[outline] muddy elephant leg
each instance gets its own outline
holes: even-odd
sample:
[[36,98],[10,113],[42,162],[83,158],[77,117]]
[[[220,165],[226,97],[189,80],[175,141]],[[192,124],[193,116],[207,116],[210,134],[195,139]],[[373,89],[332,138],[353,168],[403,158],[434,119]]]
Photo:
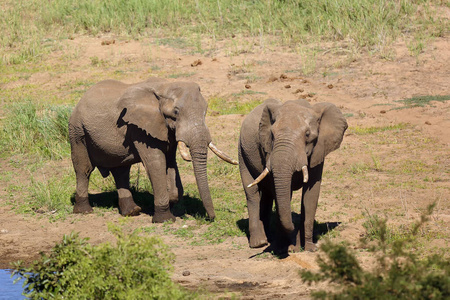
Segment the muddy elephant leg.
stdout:
[[262,247],[268,244],[267,236],[264,230],[264,226],[263,222],[261,218],[261,197],[259,189],[257,185],[250,187],[247,186],[255,180],[251,175],[246,168],[241,168],[241,176],[246,196],[247,201],[247,205],[249,217],[249,231],[250,237],[249,246],[252,248],[257,248]]
[[178,168],[176,161],[176,147],[173,147],[169,152],[166,157],[167,165],[167,188],[169,193],[169,197],[170,205],[172,206],[182,199],[184,193],[182,184]]
[[167,187],[167,173],[166,154],[160,149],[164,149],[164,144],[157,148],[146,147],[147,145],[136,141],[135,146],[139,154],[151,182],[154,194],[154,204],[155,210],[152,222],[155,223],[161,223],[168,220],[176,221],[170,210],[169,197],[169,193]]
[[122,216],[135,216],[140,213],[141,209],[134,201],[131,193],[129,189],[130,171],[131,166],[125,166],[123,167],[113,168],[110,170],[115,180],[119,201],[118,199],[119,205],[119,211]]
[[84,144],[80,141],[76,142],[72,142],[71,147],[72,156],[72,160],[76,176],[76,187],[75,204],[73,209],[73,213],[90,213],[93,211],[92,207],[89,202],[88,195],[89,178],[94,168],[91,162],[86,148]]
[[313,233],[315,216],[317,208],[320,191],[323,167],[323,163],[309,171],[310,178],[307,184],[303,188],[302,197],[301,214],[301,218],[300,231],[303,236],[304,241],[305,245],[304,248],[308,251],[317,251],[317,246],[313,242]]

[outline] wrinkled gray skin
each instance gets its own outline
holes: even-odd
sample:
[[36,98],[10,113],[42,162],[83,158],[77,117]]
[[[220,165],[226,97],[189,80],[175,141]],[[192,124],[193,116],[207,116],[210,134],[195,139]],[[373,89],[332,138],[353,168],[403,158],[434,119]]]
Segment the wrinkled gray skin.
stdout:
[[176,203],[184,194],[176,162],[177,141],[183,141],[189,148],[200,195],[210,220],[215,217],[214,209],[208,185],[206,168],[208,145],[211,141],[210,133],[205,123],[207,103],[201,94],[198,84],[187,82],[169,82],[162,79],[153,78],[143,82],[131,85],[112,80],[103,81],[90,88],[74,109],[69,121],[69,131],[72,159],[76,175],[76,191],[74,213],[88,213],[92,211],[88,198],[88,185],[91,172],[97,167],[105,178],[111,172],[115,180],[119,198],[119,209],[121,214],[127,216],[139,214],[141,208],[136,205],[129,190],[129,177],[131,165],[142,162],[152,184],[154,195],[155,212],[152,222],[161,222],[175,219],[170,210],[170,204]]
[[[319,103],[312,106],[305,100],[289,101],[283,104],[279,100],[269,99],[257,107],[244,119],[240,133],[239,148],[239,162],[242,181],[246,195],[249,215],[250,247],[254,248],[268,245],[267,235],[273,202],[275,202],[279,218],[277,236],[276,240],[282,244],[294,245],[293,250],[300,250],[300,240],[304,241],[305,250],[315,251],[316,247],[313,241],[313,226],[319,196],[324,160],[327,154],[340,147],[347,124],[345,118],[337,107],[330,103]],[[291,204],[292,192],[302,188],[302,198],[301,221],[299,235],[295,234],[294,226],[291,213]],[[260,182],[252,187],[248,187],[263,171],[267,167],[269,174]],[[302,171],[302,166],[307,166],[309,178],[305,184]]]

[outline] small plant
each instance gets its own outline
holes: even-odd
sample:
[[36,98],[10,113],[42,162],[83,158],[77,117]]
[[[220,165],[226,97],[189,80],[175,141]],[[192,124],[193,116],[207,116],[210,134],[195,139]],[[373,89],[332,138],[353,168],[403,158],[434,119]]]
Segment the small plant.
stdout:
[[196,293],[186,292],[171,281],[169,273],[174,257],[159,238],[142,236],[136,231],[128,235],[118,226],[109,225],[109,230],[118,238],[115,246],[108,243],[94,246],[87,243],[87,239],[80,238],[75,232],[64,236],[62,242],[56,245],[49,254],[41,254],[41,259],[35,262],[29,267],[25,267],[22,262],[15,263],[13,275],[18,277],[17,281],[24,279],[24,295],[33,299],[187,299],[193,299],[197,297]]
[[[374,217],[369,228],[374,232],[370,236],[377,236],[377,245],[368,247],[369,251],[376,253],[378,263],[373,270],[367,271],[363,269],[354,254],[349,251],[348,244],[335,244],[328,240],[319,248],[325,253],[317,258],[320,269],[318,273],[307,271],[300,271],[302,280],[310,284],[316,282],[331,282],[336,284],[336,291],[319,291],[312,294],[314,299],[448,299],[450,295],[450,261],[444,256],[436,254],[423,257],[418,253],[411,250],[409,246],[415,243],[419,230],[431,215],[434,205],[430,205],[427,211],[413,227],[410,234],[391,243],[388,242],[386,221]],[[366,243],[367,239],[362,241]]]

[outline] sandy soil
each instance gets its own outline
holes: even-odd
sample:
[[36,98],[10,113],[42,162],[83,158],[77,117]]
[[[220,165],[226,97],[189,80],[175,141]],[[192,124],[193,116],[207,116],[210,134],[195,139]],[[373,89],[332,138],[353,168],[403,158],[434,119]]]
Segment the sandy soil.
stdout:
[[[442,38],[434,40],[418,58],[411,56],[405,44],[401,42],[395,45],[393,58],[388,60],[366,54],[353,54],[343,46],[340,51],[323,44],[321,52],[311,59],[288,49],[255,46],[251,50],[231,55],[225,46],[214,52],[203,55],[149,42],[125,41],[105,36],[97,38],[76,37],[68,42],[67,49],[79,49],[75,58],[66,58],[73,69],[59,75],[54,72],[43,72],[5,84],[0,88],[9,89],[26,84],[36,84],[48,88],[84,78],[83,66],[91,64],[93,56],[106,64],[105,69],[126,63],[138,66],[138,72],[128,72],[124,81],[132,83],[153,76],[167,76],[171,74],[192,74],[187,78],[176,79],[194,81],[199,84],[206,99],[216,96],[226,97],[247,90],[259,92],[242,97],[242,101],[258,98],[263,99],[271,97],[287,100],[303,97],[314,103],[327,101],[337,104],[348,117],[349,127],[385,126],[405,123],[410,124],[402,133],[390,136],[359,136],[348,130],[340,150],[329,155],[323,187],[316,220],[323,225],[339,222],[337,239],[348,240],[357,250],[357,241],[364,232],[362,213],[367,209],[387,213],[392,219],[392,224],[407,224],[416,219],[425,206],[434,201],[438,202],[429,231],[442,233],[428,240],[428,247],[448,248],[450,216],[449,194],[450,140],[450,102],[436,102],[424,107],[394,110],[404,104],[395,101],[419,95],[449,95],[450,88],[450,38]],[[278,259],[260,249],[249,249],[246,237],[230,238],[218,245],[191,246],[189,242],[173,235],[165,234],[161,225],[157,231],[171,247],[177,258],[174,267],[174,280],[190,288],[202,287],[218,296],[229,297],[233,294],[244,299],[296,299],[309,298],[310,291],[324,286],[310,287],[302,283],[298,273],[299,269],[316,269],[316,253],[295,253],[284,259]],[[63,221],[50,222],[45,218],[16,214],[11,207],[2,205],[0,209],[0,266],[4,268],[11,262],[20,259],[28,261],[35,259],[40,251],[47,251],[67,233],[78,231],[96,244],[113,239],[106,227],[107,222],[118,223],[121,219],[117,212],[70,217]],[[395,173],[369,170],[362,185],[352,173],[339,179],[331,176],[336,168],[348,168],[359,163],[370,163],[376,156],[386,168],[392,163],[400,161],[424,161],[434,180],[423,181],[417,173],[417,181],[423,185],[419,188],[400,184],[410,182],[416,171]],[[229,138],[237,135],[243,115],[215,116],[207,117],[207,123],[217,143],[233,156],[237,157],[236,145],[229,144]],[[130,219],[127,225],[131,229],[150,224],[151,219],[147,214]],[[18,180],[27,176],[24,171],[16,168],[7,160],[2,160],[2,170],[15,171]],[[46,63],[58,63],[68,50],[62,50],[51,55]],[[301,76],[303,70],[314,62],[316,72]],[[11,192],[3,185],[0,192],[1,203]],[[400,187],[386,190],[381,187],[391,182],[398,183]],[[177,228],[186,224],[178,219],[171,227]],[[193,181],[193,174],[182,174],[184,180]],[[69,160],[57,163],[70,168]],[[366,255],[362,251],[359,255],[364,261]],[[183,276],[183,271],[189,271],[190,276]],[[104,79],[100,70],[97,79]]]

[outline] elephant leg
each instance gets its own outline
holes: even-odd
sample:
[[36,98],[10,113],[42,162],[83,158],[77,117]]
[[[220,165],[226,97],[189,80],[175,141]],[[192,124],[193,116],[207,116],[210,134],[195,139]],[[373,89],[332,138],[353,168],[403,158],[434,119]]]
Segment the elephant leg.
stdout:
[[268,244],[267,237],[264,228],[263,220],[265,216],[264,215],[262,219],[261,210],[261,201],[262,193],[260,194],[259,190],[257,185],[250,187],[247,186],[254,181],[254,179],[245,167],[241,167],[241,176],[246,196],[247,201],[247,205],[249,217],[249,231],[250,237],[249,246],[252,248],[257,248],[262,247]]
[[126,166],[122,167],[114,168],[110,170],[115,180],[117,190],[118,194],[119,209],[121,216],[135,216],[140,213],[141,209],[134,201],[131,193],[129,189],[130,172],[131,166]]
[[317,208],[320,191],[323,167],[323,163],[310,170],[309,174],[310,178],[307,184],[303,188],[302,195],[301,216],[301,220],[300,229],[304,239],[305,245],[304,247],[306,251],[316,251],[317,247],[313,241],[313,233],[315,216]]
[[167,173],[166,154],[160,149],[163,149],[165,145],[156,145],[160,147],[153,148],[144,143],[135,142],[135,146],[139,154],[151,182],[154,194],[154,202],[155,210],[152,222],[155,223],[161,223],[168,220],[176,221],[170,210],[169,198],[169,193],[167,187]]
[[167,187],[169,194],[169,201],[171,206],[172,206],[182,199],[184,193],[180,175],[176,161],[176,147],[173,147],[169,152],[166,157],[167,165]]
[[71,153],[73,165],[76,176],[76,187],[75,204],[73,209],[73,213],[91,213],[93,209],[89,202],[88,195],[89,178],[94,168],[91,162],[85,145],[80,141],[75,141],[71,143]]
[[269,242],[271,242],[270,239],[270,224],[272,211],[274,200],[274,196],[273,192],[269,189],[262,189],[260,193],[260,220],[262,221],[265,234],[268,238]]

